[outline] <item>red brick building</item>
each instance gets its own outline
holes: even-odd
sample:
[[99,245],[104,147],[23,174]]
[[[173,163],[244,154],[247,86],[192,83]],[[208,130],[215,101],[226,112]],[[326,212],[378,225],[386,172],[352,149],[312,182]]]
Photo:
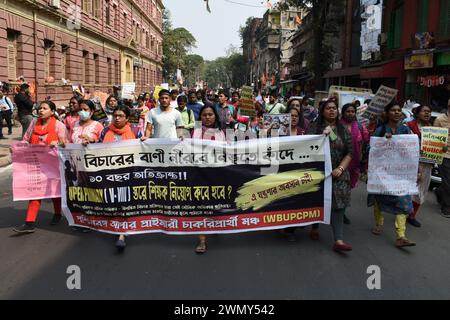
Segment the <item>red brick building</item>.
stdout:
[[[361,79],[368,80],[370,87],[376,90],[382,83],[399,89],[399,99],[403,100],[413,94],[417,102],[429,104],[435,104],[437,108],[445,108],[450,97],[450,0],[384,0],[382,33],[380,39],[382,61],[361,68]],[[424,40],[421,47],[415,42],[416,35]],[[428,43],[427,39],[435,39]]]
[[5,0],[0,2],[0,66],[0,81],[13,81],[24,75],[26,82],[35,82],[36,92],[35,99],[41,100],[48,96],[59,105],[66,104],[72,93],[72,85],[82,85],[89,90],[111,91],[113,86],[128,82],[136,82],[137,91],[147,91],[162,81],[162,11],[164,7],[161,0]]

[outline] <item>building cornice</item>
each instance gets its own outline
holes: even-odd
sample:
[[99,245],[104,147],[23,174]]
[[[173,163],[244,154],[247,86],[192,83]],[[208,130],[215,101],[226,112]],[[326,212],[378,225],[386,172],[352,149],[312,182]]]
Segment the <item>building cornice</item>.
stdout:
[[[128,0],[132,8],[132,12],[134,9],[138,9],[137,10],[140,14],[141,20],[144,16],[145,21],[147,22],[160,32],[162,35],[162,26],[158,26],[151,18],[150,20],[150,15],[142,8],[137,4],[134,1]],[[157,0],[157,2],[161,4],[162,8],[160,9],[162,9],[166,8],[164,6],[160,0]]]
[[[60,32],[73,36],[78,36],[80,39],[89,41],[112,50],[123,50],[130,49],[138,54],[137,55],[150,61],[158,65],[162,65],[162,61],[159,61],[150,56],[149,56],[135,48],[128,48],[125,43],[110,37],[104,34],[102,34],[90,27],[82,24],[80,30],[70,30],[53,21],[50,21],[41,17],[37,17],[36,22],[40,24],[54,29]],[[16,0],[19,2],[28,3],[33,5],[29,10],[37,9],[41,12],[44,12],[60,19],[69,20],[65,16],[56,11],[52,11],[36,2],[31,0]],[[13,14],[32,21],[33,19],[33,14],[18,10],[9,5],[8,1],[4,2],[0,2],[0,9]]]

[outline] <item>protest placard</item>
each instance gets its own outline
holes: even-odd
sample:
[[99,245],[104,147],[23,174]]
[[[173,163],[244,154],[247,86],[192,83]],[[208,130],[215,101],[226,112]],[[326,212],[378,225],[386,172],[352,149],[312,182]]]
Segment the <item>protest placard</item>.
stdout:
[[449,131],[447,128],[427,127],[423,127],[421,130],[421,156],[420,161],[430,163],[436,163],[440,165],[443,163],[444,153],[443,148],[447,146],[448,140]]
[[160,99],[159,98],[159,92],[164,89],[162,86],[155,86],[154,92],[153,94],[153,98],[156,100]]
[[128,83],[123,83],[122,86],[121,91],[121,95],[122,99],[134,99],[134,95],[136,87],[136,85],[134,82],[130,82]]
[[[227,144],[222,142],[186,139],[182,142],[152,139],[143,143],[137,140],[108,144],[94,144],[87,147],[70,144],[60,150],[60,162],[69,164],[61,167],[63,197],[62,201],[63,211],[70,225],[86,227],[113,234],[133,234],[159,232],[174,234],[232,233],[283,228],[290,226],[303,226],[315,223],[330,224],[331,202],[331,160],[328,139],[322,136],[298,136],[284,138],[252,140]],[[272,174],[264,175],[264,168],[275,166]]]
[[375,137],[371,138],[369,158],[368,181],[367,189],[368,193],[397,196],[412,195],[418,194],[417,178],[420,154],[419,149],[419,140],[417,135],[395,135],[390,139]]
[[100,103],[103,108],[106,106],[106,102],[108,98],[109,95],[107,93],[97,90],[95,90],[93,96],[98,98]]
[[102,121],[108,118],[107,115],[104,110],[100,105],[93,113],[91,117],[92,120],[97,121]]
[[263,123],[263,127],[268,133],[272,133],[274,129],[280,137],[285,136],[290,136],[291,134],[291,114],[285,114],[275,115],[265,114],[264,116]]
[[142,111],[138,109],[133,109],[131,110],[130,111],[130,116],[128,120],[129,123],[134,124],[138,124],[140,119],[140,116]]
[[372,115],[379,116],[384,112],[384,108],[397,96],[398,90],[396,89],[390,88],[382,85],[377,92],[375,96],[371,101],[367,109],[363,115],[364,118],[369,119]]
[[256,116],[256,111],[254,105],[253,88],[249,86],[243,86],[241,89],[240,97],[241,95],[240,104],[240,108],[239,108],[241,117],[242,116],[247,116],[251,117]]
[[38,145],[33,145],[26,143],[19,142],[12,145],[13,179],[13,201],[55,198],[61,197],[61,182],[59,168],[59,161],[57,149],[48,146]]
[[372,99],[373,93],[371,89],[353,87],[337,86],[331,86],[328,93],[328,97],[336,97],[338,100],[338,106],[340,110],[345,104],[352,103],[358,100],[362,105],[366,99]]

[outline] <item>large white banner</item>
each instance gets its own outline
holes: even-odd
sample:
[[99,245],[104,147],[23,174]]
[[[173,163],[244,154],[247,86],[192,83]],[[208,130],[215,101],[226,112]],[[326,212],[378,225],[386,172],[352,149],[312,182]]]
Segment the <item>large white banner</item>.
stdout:
[[391,139],[376,137],[371,138],[369,159],[368,182],[368,193],[397,196],[412,195],[418,194],[417,177],[420,154],[419,140],[417,135],[394,135]]
[[183,141],[150,139],[144,143],[138,140],[107,144],[93,144],[86,147],[79,145],[68,145],[59,151],[62,182],[62,197],[63,211],[70,225],[88,227],[99,231],[118,234],[133,234],[153,232],[162,232],[170,234],[188,234],[229,233],[276,229],[320,223],[329,224],[331,208],[331,162],[328,138],[321,136],[297,136],[293,137],[251,140],[232,143],[187,139]]

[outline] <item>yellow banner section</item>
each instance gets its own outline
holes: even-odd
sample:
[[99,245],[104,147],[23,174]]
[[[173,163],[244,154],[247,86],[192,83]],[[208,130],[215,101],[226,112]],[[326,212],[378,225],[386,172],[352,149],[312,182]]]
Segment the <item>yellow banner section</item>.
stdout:
[[239,196],[235,200],[236,206],[244,211],[250,209],[255,211],[265,207],[274,202],[282,199],[289,198],[298,194],[310,193],[319,191],[321,182],[326,178],[323,172],[316,170],[294,170],[264,177],[245,183],[238,191]]

